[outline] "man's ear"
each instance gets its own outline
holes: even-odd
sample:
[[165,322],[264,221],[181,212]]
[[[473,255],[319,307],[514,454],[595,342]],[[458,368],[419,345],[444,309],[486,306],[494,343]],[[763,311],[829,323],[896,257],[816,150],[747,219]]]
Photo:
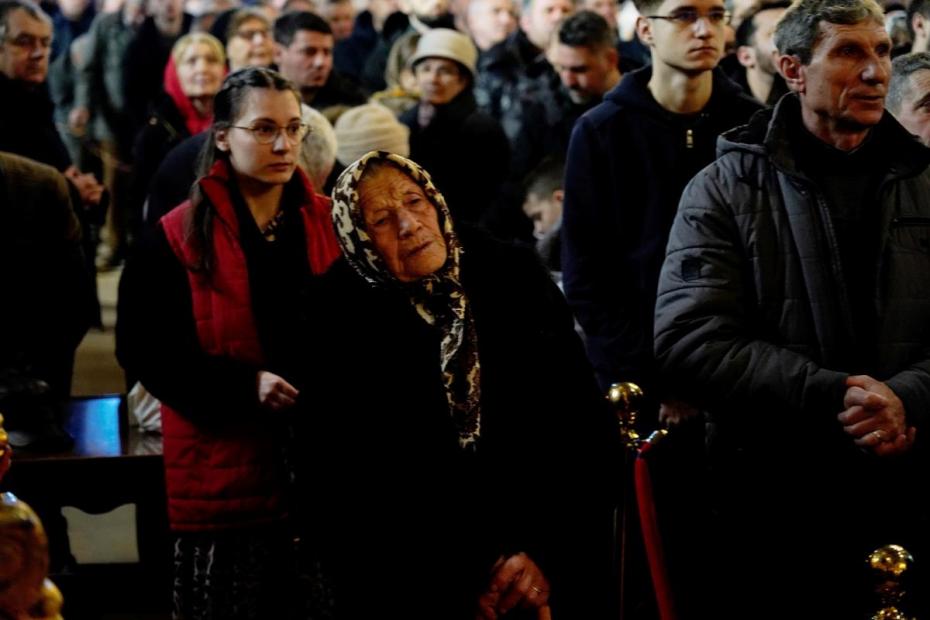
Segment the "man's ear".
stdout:
[[563,204],[564,198],[564,189],[557,189],[552,192],[552,200],[560,206]]
[[653,41],[652,24],[650,20],[642,16],[637,16],[636,27],[637,34],[642,43],[650,47],[653,47]]
[[804,93],[806,88],[804,67],[798,57],[794,55],[786,55],[784,54],[777,57],[777,62],[776,66],[779,72],[785,80],[787,85],[791,90],[800,94]]
[[614,47],[608,47],[605,53],[607,61],[609,66],[619,68],[619,54],[618,50]]
[[228,128],[225,128],[216,130],[215,138],[215,142],[216,148],[223,152],[228,152],[230,147],[229,148],[228,135]]
[[741,66],[747,68],[753,68],[756,64],[756,50],[749,46],[738,46],[736,49],[736,57]]
[[275,64],[280,66],[282,57],[284,52],[284,47],[278,43],[273,43],[273,59]]
[[920,12],[915,12],[911,20],[911,25],[916,38],[921,35],[926,36],[928,27],[927,20]]

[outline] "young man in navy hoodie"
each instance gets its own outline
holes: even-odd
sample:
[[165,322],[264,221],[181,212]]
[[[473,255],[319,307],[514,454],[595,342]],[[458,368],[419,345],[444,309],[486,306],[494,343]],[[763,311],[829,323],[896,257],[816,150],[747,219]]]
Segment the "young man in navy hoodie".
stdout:
[[[567,297],[586,336],[588,353],[603,388],[614,382],[634,381],[643,388],[647,400],[641,415],[644,428],[655,429],[657,417],[668,424],[691,419],[670,437],[665,457],[653,471],[659,509],[667,515],[691,515],[703,503],[698,482],[688,475],[697,469],[682,466],[701,459],[703,424],[695,409],[676,398],[674,387],[659,385],[653,353],[653,316],[658,280],[673,219],[684,187],[696,173],[714,160],[717,137],[726,130],[744,124],[761,106],[715,68],[723,53],[725,28],[729,17],[722,0],[635,0],[642,16],[637,21],[638,38],[650,48],[652,65],[626,75],[601,103],[577,120],[570,141],[565,177],[562,237],[563,286]],[[690,587],[696,567],[690,564],[695,537],[700,538],[700,525],[695,518],[678,518],[664,527],[666,558],[678,605],[686,609],[697,594]],[[627,598],[645,601],[651,597],[636,576],[646,570],[641,562],[630,567]],[[638,601],[624,601],[626,612]]]
[[619,85],[604,96],[605,100],[578,120],[572,134],[566,167],[563,236],[563,260],[565,293],[587,337],[588,353],[603,388],[617,381],[635,381],[644,388],[654,417],[661,402],[663,418],[679,418],[692,410],[674,400],[674,393],[656,384],[652,351],[653,333],[652,324],[657,282],[668,236],[682,190],[697,172],[714,160],[716,139],[721,132],[744,123],[761,107],[715,68],[723,52],[725,27],[729,18],[723,0],[637,0],[639,38],[651,49],[652,65],[624,76]]

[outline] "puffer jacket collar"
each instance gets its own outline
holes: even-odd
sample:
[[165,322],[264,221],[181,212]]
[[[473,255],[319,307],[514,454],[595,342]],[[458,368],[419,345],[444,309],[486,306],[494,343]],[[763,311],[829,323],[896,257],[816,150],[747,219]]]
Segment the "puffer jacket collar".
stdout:
[[[796,94],[789,93],[782,97],[773,109],[765,109],[755,114],[747,124],[724,133],[718,140],[718,157],[730,151],[745,151],[769,157],[773,165],[782,172],[793,177],[807,178],[799,169],[791,150],[790,127],[801,122],[800,100]],[[886,149],[889,160],[888,173],[891,178],[901,178],[915,175],[930,165],[930,150],[922,145],[897,122],[887,110],[874,130],[886,135],[886,142],[896,146],[892,149]]]

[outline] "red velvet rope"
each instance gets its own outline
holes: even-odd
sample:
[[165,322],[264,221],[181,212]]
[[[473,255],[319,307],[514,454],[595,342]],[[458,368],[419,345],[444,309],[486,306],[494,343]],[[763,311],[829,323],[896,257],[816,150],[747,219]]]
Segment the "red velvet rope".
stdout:
[[674,600],[665,560],[664,550],[657,516],[652,483],[647,455],[655,445],[647,441],[640,446],[634,469],[634,474],[637,503],[646,553],[661,620],[675,620],[677,616],[674,605]]

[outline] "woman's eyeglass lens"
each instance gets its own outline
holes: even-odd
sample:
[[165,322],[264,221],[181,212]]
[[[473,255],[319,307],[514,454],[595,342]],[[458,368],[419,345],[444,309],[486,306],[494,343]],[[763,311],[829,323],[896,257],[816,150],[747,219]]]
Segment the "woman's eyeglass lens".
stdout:
[[297,145],[309,132],[309,126],[302,123],[291,123],[286,126],[282,127],[272,123],[257,123],[251,126],[230,126],[232,127],[246,130],[250,132],[258,143],[263,144],[273,144],[279,134],[283,129],[286,138],[290,144]]

